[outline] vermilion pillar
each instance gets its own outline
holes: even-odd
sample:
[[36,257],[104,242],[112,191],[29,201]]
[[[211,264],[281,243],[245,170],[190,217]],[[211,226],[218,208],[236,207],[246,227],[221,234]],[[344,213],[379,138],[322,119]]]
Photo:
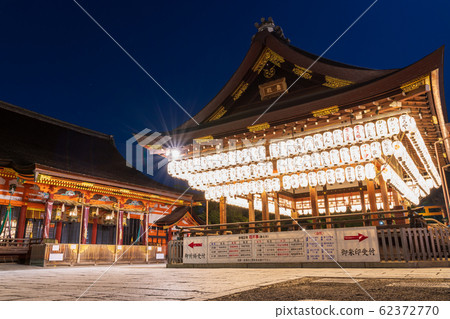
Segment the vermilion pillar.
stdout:
[[21,207],[19,216],[18,229],[17,234],[17,238],[24,238],[25,232],[25,227],[27,207],[27,203],[24,203]]
[[91,244],[96,244],[97,232],[98,222],[98,218],[96,218],[98,217],[94,218],[93,223],[91,239]]
[[118,216],[118,220],[117,224],[118,230],[118,237],[117,244],[119,245],[123,245],[123,211],[119,211]]
[[61,242],[62,226],[62,222],[60,221],[58,221],[56,227],[55,238],[58,242],[59,243]]
[[[148,246],[148,239],[149,221],[149,214],[147,213],[145,213],[144,217],[144,221],[143,238],[143,242],[145,246]],[[170,230],[169,231],[170,233]]]
[[49,194],[49,197],[45,205],[44,220],[43,230],[42,235],[42,239],[48,239],[49,237],[50,224],[51,220],[53,204],[53,194]]
[[84,209],[81,219],[82,217],[82,229],[81,244],[85,244],[87,243],[88,231],[88,225],[90,208],[89,206],[85,206]]

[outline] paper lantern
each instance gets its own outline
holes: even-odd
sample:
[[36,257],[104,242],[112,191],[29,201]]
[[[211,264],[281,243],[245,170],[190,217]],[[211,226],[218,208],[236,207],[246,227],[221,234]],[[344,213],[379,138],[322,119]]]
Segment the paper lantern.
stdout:
[[304,144],[304,139],[302,138],[298,138],[295,140],[297,147],[299,155],[300,154],[302,154],[306,153],[306,152]]
[[409,115],[405,114],[404,114],[399,117],[399,122],[400,130],[403,132],[408,132],[410,129],[410,121],[411,117]]
[[358,146],[351,146],[350,149],[351,161],[354,162],[359,162],[361,160],[360,147]]
[[344,145],[345,144],[350,144],[354,142],[354,138],[353,129],[352,127],[345,127],[343,130]]
[[235,196],[236,194],[236,184],[230,184],[229,187],[229,192],[230,196]]
[[329,167],[332,166],[331,158],[329,153],[328,151],[324,151],[322,152],[321,153],[321,158],[323,166]]
[[278,143],[271,143],[269,146],[269,150],[271,158],[279,158],[280,156],[279,148]]
[[357,165],[355,168],[355,176],[357,181],[363,181],[365,178],[365,167],[362,165]]
[[339,146],[343,145],[344,143],[343,133],[342,130],[338,129],[333,131],[333,139],[334,145]]
[[270,176],[273,175],[273,170],[274,172],[273,166],[273,162],[270,161],[265,164],[266,166],[266,176]]
[[243,161],[241,161],[245,164],[247,164],[251,162],[251,154],[249,149],[244,148],[242,151]]
[[288,155],[287,145],[285,141],[281,141],[278,143],[279,147],[279,153],[280,157],[287,157]]
[[332,169],[328,169],[326,172],[326,176],[327,182],[329,185],[333,185],[336,181],[335,175],[335,171]]
[[354,182],[356,178],[355,175],[355,171],[354,167],[350,166],[348,166],[345,168],[345,172],[346,180],[351,183],[353,183]]
[[376,127],[377,135],[381,137],[387,137],[389,134],[387,125],[385,120],[379,120],[377,121],[376,122]]
[[277,170],[279,174],[283,174],[287,173],[287,169],[286,160],[284,159],[279,159],[281,160],[277,160]]
[[304,138],[304,142],[305,152],[310,152],[315,151],[315,147],[313,137],[311,136],[307,136]]
[[381,144],[383,153],[385,156],[389,156],[393,154],[394,150],[393,148],[393,144],[391,140],[390,139],[386,139],[381,142]]
[[251,176],[251,171],[250,166],[246,165],[245,165],[241,168],[243,168],[243,175],[245,179],[249,179],[253,176]]
[[303,158],[303,163],[305,170],[309,170],[312,169],[311,156],[309,155],[304,155]]
[[367,179],[372,180],[376,177],[376,172],[375,165],[373,163],[369,163],[365,165],[365,175]]
[[400,129],[399,122],[398,118],[394,117],[392,117],[388,119],[387,122],[389,133],[392,135],[396,135],[400,133]]
[[266,147],[264,146],[258,146],[257,148],[258,150],[259,158],[262,162],[262,160],[266,160]]
[[257,172],[257,176],[259,177],[263,177],[267,176],[266,169],[266,164],[264,163],[259,163],[255,166],[257,166],[256,170]]
[[291,139],[286,141],[287,151],[289,156],[294,155],[295,155],[299,152],[298,151],[296,144],[294,140]]
[[296,156],[294,159],[295,167],[295,171],[299,172],[304,171],[303,156]]
[[236,153],[236,164],[242,164],[243,162],[243,154],[241,150],[237,150],[235,151]]
[[229,197],[230,194],[229,189],[229,185],[227,184],[222,186],[223,196],[225,197]]
[[324,147],[326,148],[330,148],[334,146],[333,137],[333,133],[326,131],[328,132],[323,133],[323,137]]
[[272,187],[273,191],[277,192],[280,191],[281,186],[280,183],[280,179],[278,178],[273,178],[272,181]]
[[323,135],[318,133],[314,135],[314,144],[316,149],[319,150],[323,149],[324,147]]
[[283,176],[282,180],[283,184],[283,189],[287,190],[291,189],[292,185],[291,184],[291,177],[289,176]]
[[264,189],[268,194],[268,192],[272,192],[273,188],[273,184],[271,179],[265,179],[264,182]]
[[335,166],[340,164],[340,157],[339,150],[335,149],[331,149],[333,150],[330,150],[330,156],[332,164],[332,165],[336,165]]
[[392,171],[389,165],[386,165],[382,168],[381,173],[381,174],[383,178],[385,181],[389,181],[391,179],[392,175]]
[[349,149],[346,147],[344,147],[339,150],[341,161],[346,164],[351,162],[351,158]]
[[299,176],[297,174],[293,174],[292,176],[291,174],[291,184],[293,189],[295,189],[299,188],[300,184],[299,180]]
[[287,172],[291,173],[295,172],[295,163],[294,158],[287,158],[286,161],[287,168]]
[[243,189],[242,185],[243,187],[242,183],[238,183],[234,184],[236,185],[236,195],[238,195],[238,196],[243,194]]
[[313,187],[317,185],[317,176],[315,172],[312,172],[308,173],[308,179],[309,185]]
[[319,153],[313,153],[311,156],[311,161],[313,168],[319,168],[323,166],[321,157]]
[[372,158],[372,154],[371,149],[369,144],[362,144],[360,147],[360,151],[362,160],[367,161],[371,159]]
[[264,189],[264,184],[262,180],[258,180],[257,182],[256,180],[256,192],[260,194],[263,193]]
[[249,150],[251,155],[251,160],[254,162],[258,162],[260,160],[258,148],[255,147],[251,147]]
[[242,194],[244,195],[248,195],[250,192],[250,186],[248,182],[244,182],[243,184],[242,182]]
[[357,124],[353,129],[354,134],[356,142],[361,142],[365,140],[365,133],[364,126],[360,124]]
[[307,187],[308,185],[308,175],[306,173],[303,173],[299,174],[299,182],[301,187]]
[[345,182],[345,172],[343,168],[337,168],[335,171],[335,175],[336,181],[337,183],[341,184]]
[[381,150],[381,146],[379,142],[373,142],[369,145],[371,146],[372,157],[375,158],[380,158],[382,154]]
[[323,186],[326,184],[327,180],[325,171],[321,170],[319,170],[316,175],[317,175],[317,179],[318,185]]
[[221,197],[223,196],[223,190],[222,186],[218,186],[215,188],[216,192],[216,197],[220,198]]
[[377,137],[376,134],[375,124],[371,122],[369,122],[364,125],[365,129],[365,131],[366,139],[371,140],[375,139]]
[[404,148],[401,142],[397,141],[393,142],[395,143],[392,143],[393,152],[396,158],[401,160],[404,156],[405,149]]

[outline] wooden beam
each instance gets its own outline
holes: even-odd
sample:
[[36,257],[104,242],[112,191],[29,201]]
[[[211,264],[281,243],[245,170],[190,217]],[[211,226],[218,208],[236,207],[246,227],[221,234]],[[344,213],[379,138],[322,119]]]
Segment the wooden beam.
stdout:
[[[224,224],[227,223],[226,206],[226,198],[222,196],[220,199],[219,206],[220,213],[219,211],[220,217],[220,224]],[[220,229],[226,229],[226,226],[220,226]]]

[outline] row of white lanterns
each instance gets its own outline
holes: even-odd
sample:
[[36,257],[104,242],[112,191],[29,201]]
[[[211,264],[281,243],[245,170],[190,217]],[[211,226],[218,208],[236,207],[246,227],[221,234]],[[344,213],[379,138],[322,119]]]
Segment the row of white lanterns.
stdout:
[[384,168],[383,168],[381,173],[385,181],[392,185],[401,195],[415,205],[419,205],[419,198],[417,195],[403,180],[393,169],[389,164],[385,164]]
[[[231,205],[248,209],[249,207],[248,199],[246,199],[238,197],[228,197],[227,200],[227,205]],[[254,208],[255,210],[262,211],[262,200],[259,198],[254,198]],[[291,209],[279,206],[279,209],[280,215],[286,215],[290,216],[292,211]],[[273,202],[269,202],[268,205],[268,209],[269,213],[275,213],[275,205]]]

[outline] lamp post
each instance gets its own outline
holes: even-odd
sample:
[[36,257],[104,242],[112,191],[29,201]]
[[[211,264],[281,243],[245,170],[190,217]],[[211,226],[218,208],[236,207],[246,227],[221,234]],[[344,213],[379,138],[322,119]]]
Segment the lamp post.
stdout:
[[442,144],[445,140],[450,139],[450,136],[447,137],[443,139],[440,139],[434,143],[435,154],[438,166],[440,176],[442,183],[442,188],[444,197],[445,205],[445,210],[447,218],[448,221],[450,216],[449,211],[449,194],[447,184],[445,177],[445,173],[444,168],[450,166],[450,165],[446,165],[443,167],[441,167],[438,152],[437,144],[440,143]]

